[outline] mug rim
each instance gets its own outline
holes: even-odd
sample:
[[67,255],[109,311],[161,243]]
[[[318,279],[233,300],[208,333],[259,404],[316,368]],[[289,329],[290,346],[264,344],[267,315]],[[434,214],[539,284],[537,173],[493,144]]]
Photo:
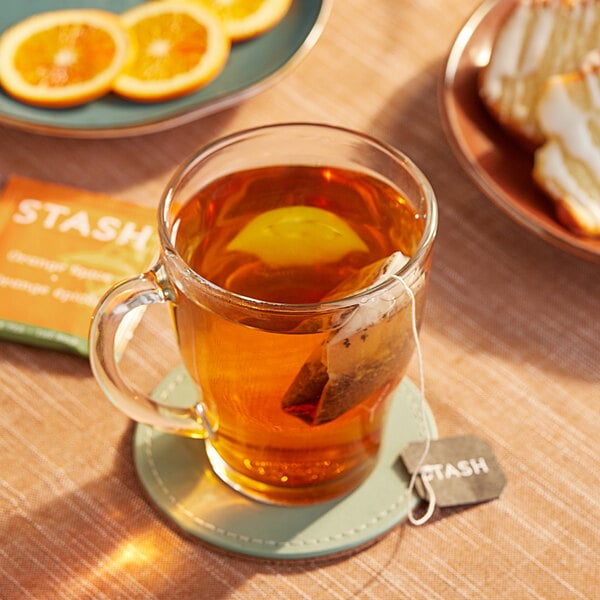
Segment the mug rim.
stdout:
[[[396,279],[414,270],[420,262],[432,249],[438,228],[438,206],[436,197],[430,182],[420,168],[403,152],[391,145],[362,132],[341,126],[314,122],[286,122],[258,126],[237,131],[218,138],[204,145],[194,152],[175,170],[163,192],[158,205],[158,231],[162,250],[170,261],[174,262],[178,271],[202,287],[210,289],[212,293],[243,306],[276,312],[313,313],[337,309],[355,304],[372,296],[383,292],[398,283]],[[212,155],[220,150],[257,133],[276,130],[290,130],[296,128],[330,131],[352,137],[388,154],[404,168],[418,185],[425,202],[426,210],[425,227],[416,249],[401,268],[379,283],[359,290],[353,294],[339,298],[311,303],[287,303],[266,301],[227,290],[204,277],[192,268],[177,251],[171,237],[168,226],[168,212],[176,191],[186,178],[204,158]]]

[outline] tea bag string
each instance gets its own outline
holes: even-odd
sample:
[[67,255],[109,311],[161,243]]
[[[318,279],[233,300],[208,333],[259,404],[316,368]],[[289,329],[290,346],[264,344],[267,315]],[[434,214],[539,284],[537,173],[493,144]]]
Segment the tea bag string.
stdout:
[[431,442],[431,434],[426,419],[425,395],[424,366],[422,351],[418,335],[417,325],[416,304],[415,295],[403,278],[397,275],[391,276],[402,284],[411,301],[411,316],[412,334],[414,339],[419,373],[420,409],[421,427],[424,433],[425,441],[423,452],[417,464],[412,473],[407,491],[408,513],[408,518],[412,525],[418,526],[427,522],[431,517],[435,509],[436,501],[435,492],[427,478],[420,478],[423,484],[427,493],[428,505],[426,512],[419,518],[414,516],[411,501],[412,493],[418,476],[429,451]]

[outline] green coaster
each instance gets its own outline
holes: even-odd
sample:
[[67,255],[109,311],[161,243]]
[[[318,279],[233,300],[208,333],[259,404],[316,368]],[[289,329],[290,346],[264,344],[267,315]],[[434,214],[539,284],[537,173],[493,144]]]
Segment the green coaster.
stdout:
[[[186,533],[223,550],[258,558],[279,559],[310,559],[348,553],[374,542],[407,516],[409,501],[407,496],[408,476],[399,462],[400,452],[411,442],[423,439],[419,391],[409,380],[405,379],[394,392],[387,425],[377,466],[365,482],[352,493],[340,499],[314,505],[297,507],[267,505],[251,500],[231,489],[213,474],[205,454],[203,441],[169,434],[138,424],[134,436],[134,457],[138,475],[150,498],[165,515]],[[192,404],[197,391],[182,366],[167,376],[154,392],[154,396],[165,402]],[[428,406],[425,418],[433,439],[437,437],[437,428]],[[419,500],[414,494],[409,503],[415,507]]]

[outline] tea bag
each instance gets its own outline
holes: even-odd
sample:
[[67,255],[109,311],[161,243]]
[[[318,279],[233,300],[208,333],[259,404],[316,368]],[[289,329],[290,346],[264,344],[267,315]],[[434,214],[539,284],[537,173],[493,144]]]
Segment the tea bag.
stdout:
[[[389,290],[376,296],[367,297],[359,303],[343,325],[323,344],[316,349],[303,366],[287,391],[282,401],[282,408],[288,413],[299,417],[313,425],[321,424],[332,420],[343,414],[394,379],[401,364],[401,357],[405,354],[410,331],[410,310],[398,310],[394,296]],[[325,300],[345,296],[353,292],[382,283],[392,274],[397,272],[409,259],[399,251],[390,256],[365,267],[335,288]]]

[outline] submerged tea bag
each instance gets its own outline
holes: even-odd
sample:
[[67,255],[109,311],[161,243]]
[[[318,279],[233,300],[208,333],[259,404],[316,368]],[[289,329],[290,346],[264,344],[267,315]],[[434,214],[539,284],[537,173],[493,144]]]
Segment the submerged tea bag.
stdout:
[[[301,418],[310,424],[317,425],[333,420],[388,384],[397,383],[397,374],[410,355],[411,323],[410,307],[397,307],[394,295],[389,290],[377,295],[372,295],[359,302],[345,322],[326,342],[317,348],[303,366],[283,398],[282,406],[285,411]],[[375,286],[383,282],[400,269],[409,259],[399,251],[391,256],[367,266],[336,288],[325,300],[346,296],[361,289]]]

